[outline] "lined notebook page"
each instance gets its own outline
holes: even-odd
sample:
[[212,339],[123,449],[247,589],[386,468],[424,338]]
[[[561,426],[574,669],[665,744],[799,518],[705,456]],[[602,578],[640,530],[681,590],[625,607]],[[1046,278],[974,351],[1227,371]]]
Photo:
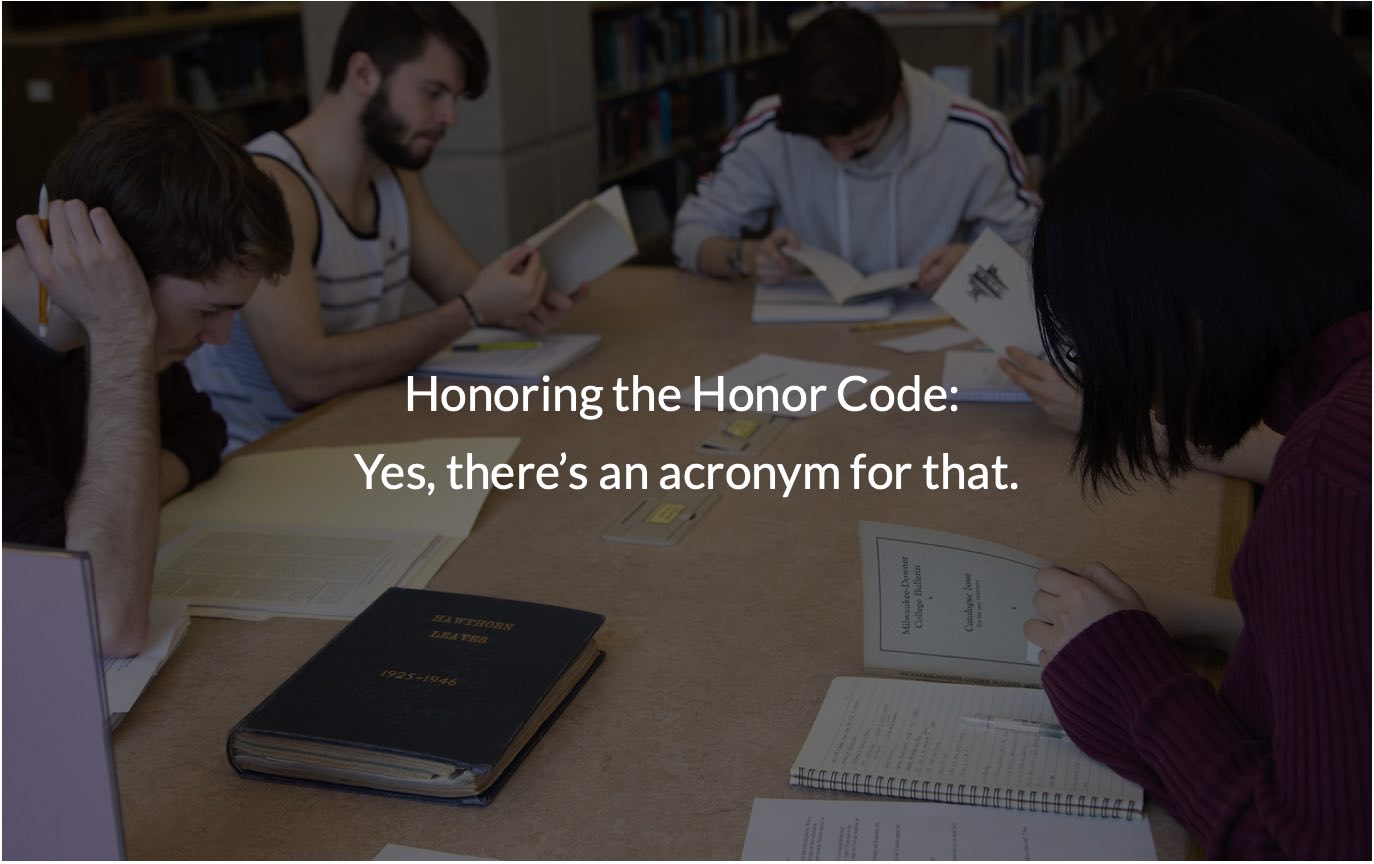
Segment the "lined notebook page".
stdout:
[[997,363],[997,356],[990,351],[946,351],[941,384],[947,389],[957,388],[957,392],[950,395],[951,402],[965,402],[1028,403],[1032,401],[1027,393],[1012,382],[1001,370]]
[[843,677],[834,679],[816,721],[792,769],[792,782],[800,785],[951,802],[1124,816],[1141,811],[1142,789],[1086,756],[1068,740],[990,729],[961,722],[961,717],[978,715],[1051,723],[1056,722],[1047,697],[1039,690],[892,679]]

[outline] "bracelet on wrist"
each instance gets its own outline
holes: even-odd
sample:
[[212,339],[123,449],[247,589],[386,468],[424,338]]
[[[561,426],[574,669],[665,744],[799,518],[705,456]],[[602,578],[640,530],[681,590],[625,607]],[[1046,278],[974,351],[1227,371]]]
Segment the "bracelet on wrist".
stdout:
[[739,278],[748,275],[745,271],[744,266],[744,241],[734,241],[730,250],[727,255],[726,262],[731,278]]
[[485,326],[483,321],[476,311],[471,301],[467,298],[465,294],[459,294],[458,297],[465,307],[469,315],[471,321],[474,327],[481,327]]

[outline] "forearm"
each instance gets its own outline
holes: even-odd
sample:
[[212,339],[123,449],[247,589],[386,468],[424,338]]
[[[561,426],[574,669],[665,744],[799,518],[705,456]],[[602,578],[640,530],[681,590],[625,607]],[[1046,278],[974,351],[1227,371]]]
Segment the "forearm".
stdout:
[[90,348],[90,370],[86,445],[82,468],[67,508],[67,548],[89,552],[93,562],[97,613],[103,652],[110,656],[129,656],[142,650],[148,627],[148,605],[156,548],[159,481],[159,443],[153,350],[151,336],[143,345],[134,340],[93,341]]
[[1243,622],[1237,604],[1232,600],[1198,593],[1147,580],[1126,578],[1127,582],[1136,590],[1148,611],[1156,617],[1172,639],[1177,642],[1210,647],[1228,654],[1232,653],[1241,631]]
[[1240,443],[1218,459],[1205,454],[1193,454],[1196,467],[1211,473],[1240,478],[1259,484],[1266,484],[1277,450],[1284,440],[1282,435],[1262,423],[1246,434]]
[[736,240],[718,236],[713,236],[703,241],[698,249],[697,270],[706,275],[727,278],[736,278],[749,276],[749,264],[753,259],[753,251],[750,247],[758,241]]
[[323,337],[317,344],[304,347],[294,346],[290,357],[275,363],[268,357],[268,366],[288,405],[295,410],[303,410],[340,394],[383,384],[402,376],[472,327],[474,323],[461,300],[453,300],[426,312],[387,324],[355,332]]
[[455,301],[472,286],[477,276],[481,271],[481,265],[460,246],[455,245],[457,249],[451,249],[445,264],[442,277],[420,280],[421,288],[439,305]]
[[158,499],[160,504],[164,504],[185,490],[190,481],[190,472],[180,458],[167,449],[160,449],[158,461],[159,468],[158,475]]

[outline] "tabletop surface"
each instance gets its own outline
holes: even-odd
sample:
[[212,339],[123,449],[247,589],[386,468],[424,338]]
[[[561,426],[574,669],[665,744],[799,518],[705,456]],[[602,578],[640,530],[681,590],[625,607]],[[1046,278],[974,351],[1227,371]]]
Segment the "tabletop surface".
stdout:
[[[875,462],[919,462],[947,453],[962,464],[1004,462],[1017,491],[929,491],[919,482],[899,492],[842,489],[820,492],[725,491],[700,524],[675,547],[610,544],[600,535],[639,499],[628,491],[493,491],[471,535],[431,582],[431,588],[564,605],[604,613],[604,663],[487,808],[464,808],[239,778],[225,760],[225,739],[230,728],[339,630],[339,622],[280,618],[257,623],[196,618],[187,637],[114,735],[129,857],[133,858],[370,858],[389,843],[495,858],[739,858],[754,797],[824,797],[827,793],[788,786],[787,776],[833,676],[862,674],[862,617],[857,522],[886,521],[976,536],[1075,568],[1099,559],[1120,572],[1210,591],[1226,547],[1220,527],[1228,485],[1203,473],[1088,501],[1068,466],[1072,440],[1029,405],[964,405],[956,413],[848,413],[837,408],[793,423],[756,459],[776,463],[848,462],[858,452]],[[876,344],[906,331],[850,332],[846,325],[751,325],[751,290],[668,270],[625,267],[600,280],[562,329],[603,335],[600,349],[555,377],[555,384],[604,385],[636,373],[653,386],[690,384],[694,375],[715,375],[761,352],[890,369],[889,385],[939,381],[940,354],[901,355]],[[569,414],[406,414],[404,382],[341,398],[260,442],[255,451],[471,435],[520,436],[513,462],[557,462],[561,453],[596,470],[605,463],[681,464],[711,460],[694,448],[719,422],[716,414],[609,413],[594,422]],[[1186,839],[1178,824],[1154,807],[1151,814],[1160,857],[1183,857]]]

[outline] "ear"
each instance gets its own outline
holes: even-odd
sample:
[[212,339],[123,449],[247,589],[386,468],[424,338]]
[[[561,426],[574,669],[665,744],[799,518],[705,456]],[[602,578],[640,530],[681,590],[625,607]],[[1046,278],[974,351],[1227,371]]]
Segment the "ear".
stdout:
[[362,51],[358,51],[349,56],[346,68],[346,86],[362,96],[370,98],[380,85],[382,78],[379,70],[369,55]]

